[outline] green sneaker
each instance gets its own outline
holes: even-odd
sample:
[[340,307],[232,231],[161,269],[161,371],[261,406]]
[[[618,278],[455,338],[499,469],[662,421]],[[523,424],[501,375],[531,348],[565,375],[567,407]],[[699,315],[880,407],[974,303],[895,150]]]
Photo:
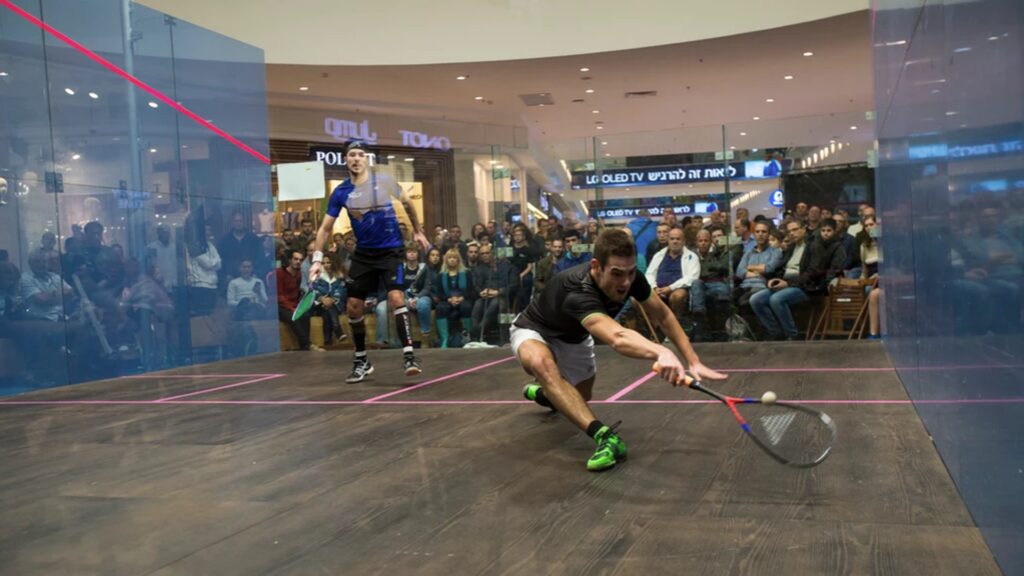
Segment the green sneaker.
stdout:
[[523,389],[523,396],[527,399],[534,402],[547,409],[553,411],[557,411],[553,406],[541,404],[538,400],[538,393],[543,389],[540,385],[534,382],[532,382],[525,385]]
[[614,427],[603,426],[597,433],[594,438],[597,443],[597,449],[587,462],[587,469],[593,471],[598,471],[610,468],[616,464],[618,460],[624,460],[627,456],[627,449],[625,444],[614,431]]

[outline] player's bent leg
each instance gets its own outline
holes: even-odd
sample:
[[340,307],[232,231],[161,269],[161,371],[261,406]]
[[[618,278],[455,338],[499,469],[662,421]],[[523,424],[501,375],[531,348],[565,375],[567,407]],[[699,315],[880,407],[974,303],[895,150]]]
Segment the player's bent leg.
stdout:
[[585,431],[590,423],[597,419],[589,408],[578,390],[562,378],[550,349],[544,343],[534,340],[525,340],[519,347],[517,353],[520,362],[524,369],[538,381],[544,391],[544,395],[556,409],[566,415],[576,426]]
[[406,376],[415,376],[421,374],[422,370],[417,359],[414,354],[411,323],[411,315],[406,305],[405,296],[402,290],[396,289],[390,289],[386,295],[394,315],[397,334],[403,349],[403,368]]
[[357,383],[362,381],[375,370],[366,355],[365,340],[366,333],[365,324],[365,299],[350,295],[347,301],[347,313],[349,318],[355,352],[354,364],[351,372],[346,378],[346,383]]

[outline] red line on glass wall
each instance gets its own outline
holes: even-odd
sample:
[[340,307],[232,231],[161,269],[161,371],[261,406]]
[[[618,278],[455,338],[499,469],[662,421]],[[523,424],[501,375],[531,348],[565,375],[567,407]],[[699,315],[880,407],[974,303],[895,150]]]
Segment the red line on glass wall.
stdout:
[[265,164],[270,164],[269,158],[217,127],[182,105],[172,99],[160,91],[150,86],[51,26],[23,9],[17,6],[10,0],[0,0],[0,4],[34,25],[54,36],[95,62],[166,104],[205,128],[225,139],[237,147],[258,159]]

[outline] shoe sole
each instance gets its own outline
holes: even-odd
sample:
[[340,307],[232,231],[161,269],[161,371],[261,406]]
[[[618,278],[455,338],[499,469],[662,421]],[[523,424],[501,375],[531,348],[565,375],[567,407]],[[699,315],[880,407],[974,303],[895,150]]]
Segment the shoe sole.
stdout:
[[364,374],[361,378],[355,379],[350,378],[346,378],[346,383],[357,383],[363,381],[366,377],[374,372],[374,368],[372,365]]
[[418,375],[422,373],[422,369],[418,367],[410,367],[405,369],[405,375],[408,376],[414,376]]

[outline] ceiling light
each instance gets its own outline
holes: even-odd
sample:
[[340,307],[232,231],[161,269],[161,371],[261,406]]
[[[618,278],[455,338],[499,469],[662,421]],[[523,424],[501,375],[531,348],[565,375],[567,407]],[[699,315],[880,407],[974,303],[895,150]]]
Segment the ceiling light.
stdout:
[[756,153],[759,149],[755,147],[756,148],[752,148],[751,151],[752,152]]
[[598,130],[603,130],[604,128],[603,126],[599,125],[595,128]]
[[8,72],[4,71],[0,71],[0,77],[6,77],[9,75]]
[[593,89],[587,89],[586,88],[585,93],[590,94],[594,93],[596,91]]
[[905,40],[901,40],[897,41],[886,42],[884,46],[895,46],[904,45],[908,42]]
[[64,91],[69,95],[75,95],[75,91],[71,88],[65,88]]
[[90,92],[89,91],[88,96],[93,99],[98,99],[99,97],[100,96],[96,93],[94,92]]
[[592,110],[592,114],[599,114],[600,112],[601,111],[594,109],[596,110]]
[[72,160],[79,160],[81,157],[81,155],[76,153],[71,156]]
[[190,147],[186,144],[184,144],[180,147],[183,149],[187,149]]
[[[987,40],[992,41],[996,41],[1000,38],[997,36],[991,36],[987,38]],[[1,75],[6,75],[4,74],[0,74]]]
[[503,165],[499,164],[495,166],[495,169],[502,170],[505,168]]
[[857,130],[858,128],[856,125],[852,125],[848,128],[851,130]]
[[408,157],[404,159],[407,162],[414,162],[415,160],[416,159],[412,157]]
[[944,114],[947,116],[954,116],[958,114],[956,111],[948,111]]
[[808,51],[803,53],[803,56],[808,57],[815,55],[813,53],[813,52]]
[[147,104],[152,108],[158,108],[158,104],[156,102],[152,101],[151,101]]
[[394,155],[387,155],[387,159],[391,160],[396,158],[396,156]]
[[794,79],[794,76],[790,75],[786,75],[785,77],[784,75],[784,80],[790,80]]
[[934,94],[938,94],[942,91],[939,89],[934,89],[930,91],[932,92],[930,93]]
[[477,101],[481,101],[485,98],[482,96],[477,96],[473,99]]
[[612,155],[609,153],[605,153],[605,157],[609,157]]
[[590,68],[586,67],[582,67],[578,70],[581,72],[589,72],[590,70]]
[[608,142],[604,141],[602,141],[601,144],[607,146],[608,144]]
[[760,117],[759,116],[755,116],[754,115],[753,120],[756,121],[760,120]]
[[151,153],[156,153],[158,150],[155,148],[150,148],[149,151]]
[[745,136],[748,134],[745,132],[740,132],[740,136]]
[[308,91],[309,89],[309,87],[307,86],[300,86],[299,89],[301,91]]
[[736,147],[734,146],[730,146],[730,150],[736,150]]
[[457,78],[455,79],[460,81],[468,79],[469,76],[467,75],[460,75],[456,77]]
[[957,48],[952,52],[957,53],[964,53],[969,52],[973,49],[970,47],[960,47],[962,48]]
[[775,102],[774,98],[767,98],[766,101],[768,103],[773,103]]

